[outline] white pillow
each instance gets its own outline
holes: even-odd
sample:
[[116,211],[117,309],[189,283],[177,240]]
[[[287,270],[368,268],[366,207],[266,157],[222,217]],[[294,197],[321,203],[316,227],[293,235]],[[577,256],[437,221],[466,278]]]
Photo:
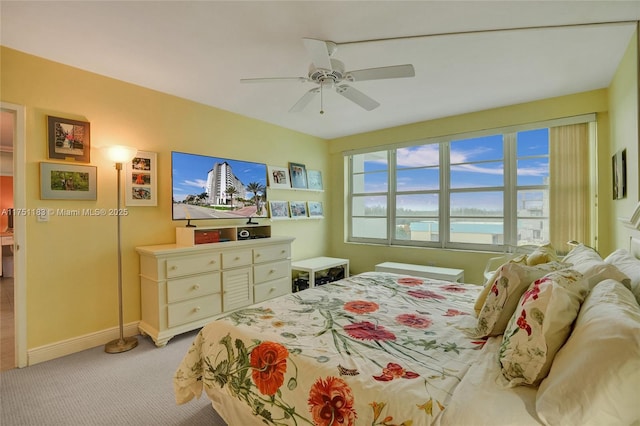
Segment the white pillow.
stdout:
[[547,377],[540,385],[536,400],[537,415],[543,423],[549,425],[572,424],[584,426],[617,425],[629,425],[640,421],[640,315],[640,308],[629,290],[620,283],[613,280],[605,280],[598,284],[584,301],[570,337],[557,354]]
[[581,273],[583,273],[590,268],[604,261],[596,250],[583,244],[579,244],[572,249],[563,259],[562,262],[572,264],[571,268]]
[[640,260],[635,258],[627,251],[623,249],[618,249],[605,258],[605,262],[615,266],[630,279],[630,288],[638,303],[640,304]]
[[589,283],[589,288],[593,289],[598,283],[607,279],[612,279],[622,283],[629,289],[631,289],[630,284],[630,279],[615,266],[607,263],[603,262],[594,265],[583,272],[583,277],[587,279]]

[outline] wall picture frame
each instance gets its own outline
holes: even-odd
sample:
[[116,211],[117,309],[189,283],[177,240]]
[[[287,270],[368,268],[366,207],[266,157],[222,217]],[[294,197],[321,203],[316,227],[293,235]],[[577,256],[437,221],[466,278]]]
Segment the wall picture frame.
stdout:
[[48,140],[48,159],[55,159],[86,163],[90,163],[90,123],[82,121],[68,119],[59,117],[47,116]]
[[306,218],[307,216],[307,207],[306,202],[302,201],[293,201],[289,203],[290,207],[291,217],[294,218]]
[[622,149],[624,150],[619,151],[613,155],[612,160],[613,195],[613,199],[616,200],[622,199],[626,197],[627,184],[626,183],[626,149]]
[[289,177],[289,171],[286,167],[271,166],[267,165],[269,187],[278,189],[287,189],[291,188],[291,185]]
[[289,209],[289,205],[287,201],[269,201],[269,208],[271,219],[275,220],[282,219],[288,219],[290,216]]
[[40,162],[40,199],[75,200],[97,200],[97,167],[93,166],[69,164]]
[[307,170],[307,177],[308,189],[313,190],[323,190],[323,186],[322,177],[321,171],[317,170]]
[[138,151],[132,161],[126,164],[125,183],[125,206],[157,206],[157,153],[145,151]]
[[310,201],[307,202],[308,206],[308,213],[309,217],[313,217],[317,218],[324,217],[323,206],[322,202]]
[[305,165],[300,163],[294,163],[290,162],[289,167],[291,182],[291,188],[307,189],[307,174]]

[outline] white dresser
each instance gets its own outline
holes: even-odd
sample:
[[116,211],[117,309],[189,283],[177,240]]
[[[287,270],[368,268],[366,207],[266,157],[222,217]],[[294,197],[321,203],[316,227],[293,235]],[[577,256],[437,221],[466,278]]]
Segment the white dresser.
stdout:
[[173,244],[137,247],[140,258],[141,298],[141,321],[139,325],[140,332],[150,336],[158,347],[162,347],[174,336],[203,326],[223,313],[291,292],[291,249],[292,237],[271,237],[265,238],[203,244],[187,247]]

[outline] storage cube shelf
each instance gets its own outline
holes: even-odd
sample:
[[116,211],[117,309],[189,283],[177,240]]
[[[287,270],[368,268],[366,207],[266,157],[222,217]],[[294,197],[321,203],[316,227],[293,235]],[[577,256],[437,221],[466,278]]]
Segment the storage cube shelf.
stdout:
[[[292,262],[291,267],[292,271],[299,271],[293,282],[293,290],[298,291],[306,288],[313,287],[331,282],[332,278],[325,279],[328,275],[328,271],[335,268],[341,268],[343,271],[342,277],[349,277],[349,259],[334,258],[328,257],[317,257],[308,259]],[[300,273],[307,275],[306,281],[300,277]]]
[[180,227],[176,228],[176,245],[182,247],[187,247],[205,244],[253,239],[267,238],[271,237],[271,227],[267,225],[247,225],[243,226],[215,227],[204,227],[200,228],[192,227]]

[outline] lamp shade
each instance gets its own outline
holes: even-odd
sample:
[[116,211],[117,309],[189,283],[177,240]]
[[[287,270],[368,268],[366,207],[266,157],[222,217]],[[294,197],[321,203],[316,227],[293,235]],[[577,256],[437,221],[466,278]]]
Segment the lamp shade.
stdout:
[[105,148],[106,156],[111,160],[116,163],[123,163],[131,161],[137,153],[137,149],[136,148],[120,145],[113,145]]

